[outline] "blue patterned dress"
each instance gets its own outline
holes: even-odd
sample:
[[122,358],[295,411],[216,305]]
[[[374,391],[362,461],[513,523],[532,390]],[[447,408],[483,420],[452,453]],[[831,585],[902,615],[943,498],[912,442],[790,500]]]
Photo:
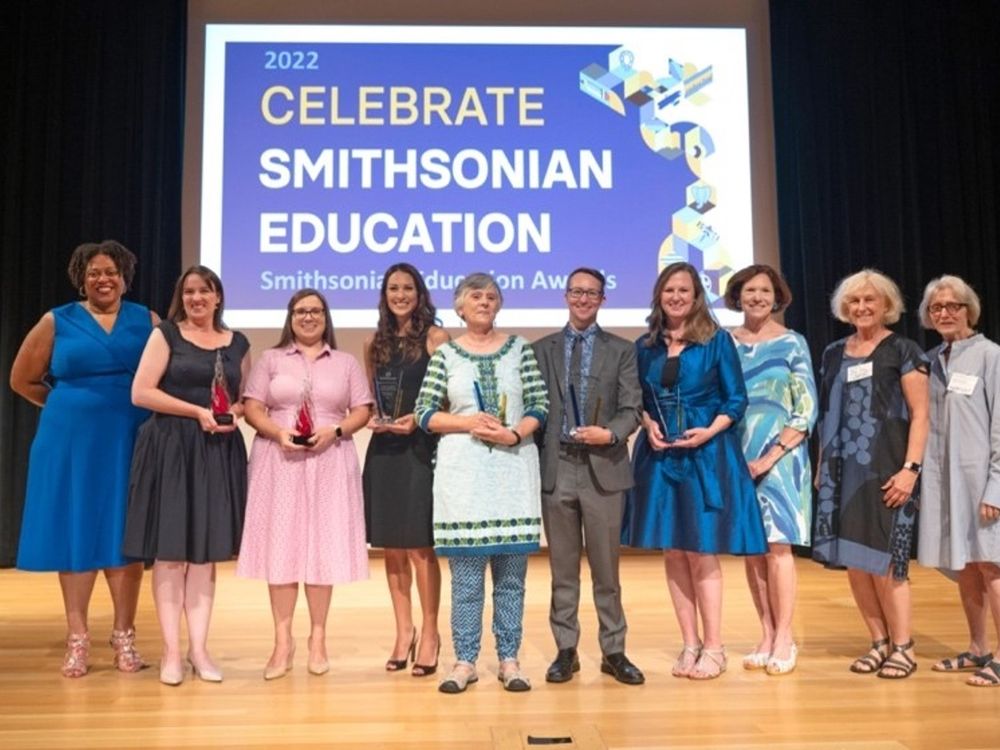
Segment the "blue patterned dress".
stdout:
[[[824,351],[821,370],[820,417],[821,464],[813,552],[813,558],[831,568],[852,568],[879,576],[891,572],[894,579],[906,580],[913,545],[919,484],[906,504],[892,509],[884,505],[882,485],[901,468],[905,460],[909,430],[909,414],[900,379],[913,370],[928,373],[929,361],[915,341],[891,333],[865,359],[844,355],[846,339],[835,342]],[[851,380],[850,367],[870,365],[870,375]]]
[[[744,454],[748,462],[760,458],[775,446],[785,426],[807,434],[815,425],[818,415],[816,386],[808,347],[803,337],[796,332],[788,331],[770,340],[754,343],[736,342],[748,394],[748,407],[738,429]],[[810,540],[812,495],[812,475],[807,440],[803,440],[779,460],[757,483],[757,497],[769,543],[808,545]]]
[[[634,488],[628,493],[621,542],[639,548],[674,549],[711,554],[759,555],[768,550],[755,490],[734,428],[730,426],[697,448],[656,451],[649,444],[645,431],[640,432],[633,454]],[[679,408],[682,428],[709,426],[720,413],[729,416],[736,424],[744,414],[747,398],[740,362],[730,335],[721,329],[705,344],[689,343],[681,353],[679,371],[675,387],[666,390],[661,381],[667,350],[661,338],[652,348],[646,345],[646,334],[636,342],[639,377],[643,393],[643,409],[652,416]],[[672,406],[679,397],[679,407]]]

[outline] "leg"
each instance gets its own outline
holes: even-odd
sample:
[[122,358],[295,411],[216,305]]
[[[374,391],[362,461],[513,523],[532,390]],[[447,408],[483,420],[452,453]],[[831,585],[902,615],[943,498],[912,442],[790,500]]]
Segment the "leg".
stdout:
[[773,658],[783,661],[789,659],[793,642],[792,628],[797,586],[797,574],[790,544],[769,544],[769,551],[766,556],[767,574],[767,589],[774,626],[774,637],[772,650]]
[[958,583],[963,609],[967,620],[970,636],[969,652],[978,656],[989,652],[988,640],[986,632],[986,616],[991,607],[988,591],[989,567],[998,570],[997,565],[970,563],[958,574]]
[[554,493],[543,493],[542,502],[544,527],[549,549],[549,557],[551,577],[550,626],[558,650],[577,648],[580,632],[578,614],[580,591],[580,563],[583,541],[581,530],[581,510],[579,498],[563,486],[575,472],[575,466],[564,460],[560,464],[560,480]]
[[863,674],[876,673],[889,653],[889,631],[872,575],[856,569],[848,569],[848,578],[852,594],[864,622],[870,634],[871,646],[868,653],[855,660],[850,667],[852,671]]
[[405,668],[410,658],[410,649],[415,639],[415,629],[412,618],[411,607],[411,598],[412,572],[407,551],[403,549],[384,549],[384,560],[386,575],[395,618],[396,632],[394,647],[386,666],[387,671],[397,671]]
[[887,623],[893,652],[879,671],[879,676],[894,679],[908,677],[916,667],[913,657],[913,643],[911,639],[911,593],[909,581],[893,579],[891,575],[875,578],[875,586]]
[[761,624],[761,637],[751,654],[744,657],[743,664],[746,669],[759,669],[766,665],[766,660],[772,651],[775,632],[774,616],[772,612],[768,587],[768,567],[766,556],[761,555],[749,556],[744,559],[746,577],[751,596]]
[[691,571],[696,597],[697,609],[701,617],[705,649],[717,650],[722,648],[721,627],[722,593],[722,578],[721,567],[717,556],[709,554],[687,553],[689,567]]
[[[414,662],[424,667],[436,666],[438,654],[440,650],[440,635],[438,629],[438,618],[440,601],[441,575],[439,563],[432,547],[407,550],[407,554],[414,571],[414,576],[421,605],[421,624],[419,649]],[[417,670],[424,674],[431,674],[426,670]]]
[[682,636],[683,648],[671,672],[674,677],[688,677],[700,655],[702,643],[698,634],[696,597],[693,580],[686,555],[683,551],[673,550],[665,550],[664,559],[668,588]]
[[275,631],[274,648],[265,668],[265,678],[275,678],[281,676],[287,671],[293,652],[293,645],[294,641],[292,631],[293,618],[298,594],[298,583],[275,585],[269,584],[268,589]]
[[308,670],[314,674],[322,674],[329,670],[329,665],[326,647],[326,626],[332,595],[333,585],[317,585],[305,584],[305,591],[310,617],[310,635],[308,641],[309,652],[308,661]]
[[518,660],[518,655],[523,633],[523,617],[527,554],[505,554],[490,556],[490,563],[493,586],[493,629],[499,661],[498,676],[507,691],[520,692],[530,690],[530,681],[522,674]]
[[160,670],[160,680],[171,684],[178,684],[183,677],[183,665],[180,647],[181,620],[185,602],[185,585],[186,563],[156,560],[153,569],[153,595],[162,637],[162,650]]
[[[996,629],[998,647],[1000,651],[1000,566],[992,563],[977,563],[975,565],[981,577],[982,583]],[[992,687],[1000,683],[1000,671],[990,668],[997,666],[997,662],[993,661],[967,680],[969,685]]]
[[114,663],[117,669],[124,672],[134,672],[143,669],[146,665],[135,648],[135,634],[134,623],[143,573],[142,563],[134,563],[121,567],[105,569],[104,573],[112,598],[114,609],[114,622],[110,642],[115,652]]
[[207,638],[214,600],[216,574],[214,562],[203,564],[189,564],[185,581],[184,610],[188,627],[189,644],[188,659],[201,677],[209,681],[221,681],[221,674],[207,652]]
[[592,580],[593,598],[598,617],[600,646],[603,655],[624,653],[627,624],[623,609],[619,571],[621,521],[624,503],[624,493],[604,494],[592,488],[581,492],[581,504],[586,543],[586,552]]
[[452,579],[452,603],[451,624],[454,650],[457,660],[475,665],[480,650],[482,630],[482,620],[485,592],[485,570],[488,560],[487,556],[457,556],[448,558]]
[[61,670],[64,676],[74,678],[84,676],[89,669],[88,661],[89,655],[88,610],[97,571],[88,571],[81,573],[59,572],[59,581],[63,597],[67,626],[66,650]]

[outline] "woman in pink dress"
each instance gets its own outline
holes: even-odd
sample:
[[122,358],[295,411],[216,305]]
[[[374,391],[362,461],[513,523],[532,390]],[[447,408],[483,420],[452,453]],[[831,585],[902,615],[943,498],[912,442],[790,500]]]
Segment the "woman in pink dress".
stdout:
[[[300,583],[304,584],[311,620],[308,667],[311,674],[324,674],[329,668],[325,643],[325,627],[333,585],[367,578],[368,572],[360,466],[351,435],[367,423],[372,401],[364,371],[353,356],[337,351],[327,301],[317,290],[303,289],[292,296],[279,344],[264,353],[251,371],[245,390],[245,416],[257,431],[250,457],[248,504],[237,575],[267,580],[275,626],[275,647],[263,673],[266,680],[282,677],[292,666],[296,646],[292,634],[292,620]],[[305,411],[312,426],[302,423]]]

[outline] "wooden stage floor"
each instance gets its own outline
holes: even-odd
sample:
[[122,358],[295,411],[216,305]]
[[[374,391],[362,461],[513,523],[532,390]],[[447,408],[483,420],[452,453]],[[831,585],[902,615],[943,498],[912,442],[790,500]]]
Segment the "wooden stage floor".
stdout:
[[[767,748],[771,750],[847,748],[1000,748],[1000,690],[965,687],[964,676],[932,673],[931,660],[965,650],[965,629],[955,586],[936,572],[913,566],[915,636],[920,667],[911,679],[896,682],[851,674],[848,661],[865,650],[868,640],[851,601],[845,576],[799,559],[800,595],[795,627],[802,654],[797,671],[781,678],[741,670],[739,656],[753,646],[759,632],[739,560],[725,559],[724,634],[731,658],[730,670],[718,680],[702,683],[672,678],[668,671],[680,643],[658,555],[631,555],[623,558],[622,575],[629,626],[628,654],[647,674],[644,687],[625,687],[600,674],[595,619],[587,582],[582,607],[581,674],[567,685],[546,685],[543,672],[555,652],[547,622],[548,560],[537,556],[530,561],[522,663],[535,684],[531,693],[507,694],[496,680],[492,637],[486,624],[480,682],[460,696],[438,694],[435,677],[422,680],[381,671],[394,633],[380,558],[371,559],[371,579],[335,590],[328,633],[332,671],[322,678],[307,674],[303,649],[292,674],[267,684],[260,676],[271,645],[271,625],[265,584],[235,578],[233,564],[221,565],[211,647],[226,676],[219,686],[188,679],[178,689],[160,685],[155,669],[123,676],[110,669],[110,648],[101,643],[111,628],[107,591],[99,581],[91,614],[93,670],[85,679],[67,680],[58,675],[64,629],[56,576],[0,570],[0,748],[218,748],[223,747],[484,750],[488,748]],[[148,579],[143,590],[138,627],[141,652],[154,663],[160,650]],[[575,737],[573,744],[525,745],[528,733],[535,737]],[[303,642],[308,626],[301,599],[295,630]],[[448,632],[446,565],[442,627]],[[442,662],[446,669],[452,657],[447,640]]]

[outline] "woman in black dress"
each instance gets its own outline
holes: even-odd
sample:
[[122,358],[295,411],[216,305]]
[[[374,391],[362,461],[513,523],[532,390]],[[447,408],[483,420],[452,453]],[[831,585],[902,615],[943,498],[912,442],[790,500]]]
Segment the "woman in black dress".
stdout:
[[[181,617],[186,616],[189,640],[187,659],[198,678],[218,683],[223,677],[207,652],[207,635],[215,589],[215,562],[231,559],[239,550],[246,499],[246,447],[235,423],[243,408],[239,400],[250,363],[248,340],[240,332],[227,329],[222,321],[223,289],[217,274],[202,266],[191,266],[177,282],[167,319],[151,332],[132,385],[132,402],[155,413],[139,430],[132,462],[128,511],[123,552],[128,556],[153,562],[153,590],[163,641],[159,680],[173,686],[183,681],[184,667],[180,649]],[[222,406],[213,398],[216,385],[225,387],[231,418],[217,413]]]
[[[387,671],[401,671],[413,660],[412,676],[427,676],[435,673],[440,642],[437,624],[441,577],[432,539],[433,469],[434,438],[418,429],[412,411],[431,354],[450,337],[444,330],[434,324],[436,312],[421,274],[414,266],[404,263],[392,265],[384,274],[380,290],[378,328],[363,344],[366,368],[375,388],[376,415],[368,425],[373,433],[366,456],[363,478],[367,535],[370,545],[385,548],[385,567],[396,623],[396,641],[385,667]],[[411,613],[411,586],[415,577],[421,603],[422,619],[419,641]]]

